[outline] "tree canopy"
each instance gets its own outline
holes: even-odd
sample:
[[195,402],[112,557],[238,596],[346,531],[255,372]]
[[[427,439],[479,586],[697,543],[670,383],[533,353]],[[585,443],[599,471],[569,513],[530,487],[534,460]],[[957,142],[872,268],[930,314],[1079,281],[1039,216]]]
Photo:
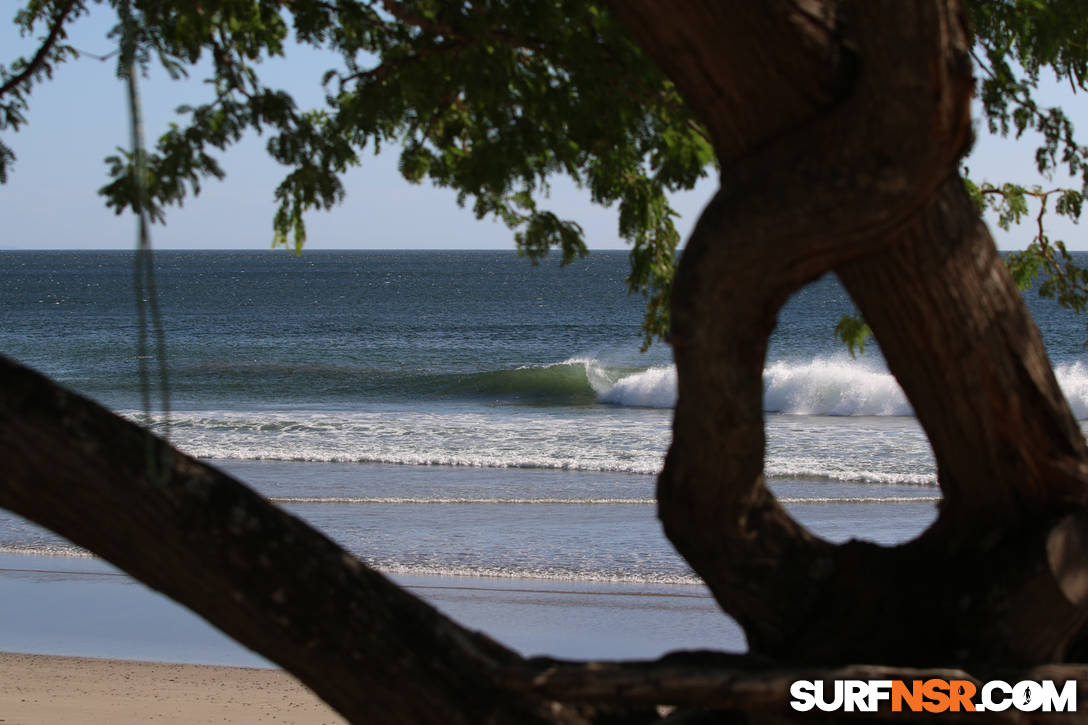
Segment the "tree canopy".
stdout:
[[[665,300],[679,238],[666,193],[692,186],[714,160],[710,145],[678,94],[603,8],[591,3],[498,3],[480,6],[439,3],[294,2],[287,12],[279,2],[137,3],[132,4],[136,59],[142,69],[156,62],[180,79],[203,59],[211,59],[211,101],[181,110],[183,120],[165,131],[148,157],[149,212],[156,221],[164,220],[165,207],[200,191],[207,178],[224,176],[215,155],[253,129],[268,134],[267,151],[288,170],[276,193],[273,243],[301,247],[306,237],[304,213],[340,203],[346,194],[339,176],[358,161],[365,147],[399,146],[401,174],[412,183],[427,181],[456,190],[460,203],[470,205],[477,217],[495,216],[512,228],[518,249],[534,259],[557,247],[566,263],[587,251],[581,226],[548,210],[542,199],[554,174],[568,174],[600,204],[618,206],[620,235],[633,245],[631,288],[651,291],[648,330],[665,330]],[[49,78],[58,64],[79,54],[63,43],[65,26],[87,11],[83,2],[33,3],[16,18],[26,32],[48,28],[39,53],[3,69],[6,92],[0,129],[20,127],[32,83]],[[261,59],[282,54],[288,41],[328,50],[331,68],[325,76],[326,108],[299,110],[291,96],[259,73]],[[108,204],[120,213],[136,204],[132,158],[121,153],[107,159],[113,181],[102,190]],[[4,147],[0,160],[9,165],[12,153]]]

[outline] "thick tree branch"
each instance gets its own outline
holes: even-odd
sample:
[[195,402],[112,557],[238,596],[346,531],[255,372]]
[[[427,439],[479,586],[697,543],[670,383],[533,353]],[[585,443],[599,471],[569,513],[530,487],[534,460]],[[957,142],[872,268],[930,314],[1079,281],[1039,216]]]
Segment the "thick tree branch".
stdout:
[[[909,684],[915,680],[968,681],[980,689],[983,682],[996,679],[1012,683],[1027,680],[1078,681],[1077,703],[1088,701],[1088,665],[1049,665],[1015,670],[987,668],[915,668],[872,665],[851,665],[834,668],[783,668],[750,656],[731,656],[709,653],[676,653],[656,661],[612,663],[577,663],[540,659],[498,672],[498,679],[506,686],[564,702],[642,702],[650,704],[738,711],[767,718],[805,717],[790,710],[790,686],[798,680],[831,682],[835,680],[900,680]],[[933,715],[927,713],[891,712],[886,702],[880,712],[853,712],[854,718],[875,721],[929,720]],[[1036,716],[1012,710],[986,715],[988,723],[1028,723]],[[979,722],[980,714],[968,711],[947,711],[940,718],[952,722]],[[1080,722],[1083,714],[1049,715],[1047,722]],[[852,717],[847,713],[839,713],[837,717]],[[830,694],[831,686],[827,684],[824,691]]]
[[[287,669],[353,722],[580,722],[581,717],[561,707],[545,707],[543,701],[497,687],[490,676],[499,667],[515,664],[520,657],[482,635],[467,631],[368,567],[320,533],[221,472],[180,453],[146,431],[16,363],[0,359],[0,506],[56,531],[201,615],[233,638]],[[148,474],[147,445],[157,464],[170,472],[165,484]]]
[[68,0],[59,9],[50,27],[48,35],[25,68],[0,86],[0,97],[16,88],[40,71],[47,61],[48,56],[61,36],[64,24],[68,16],[77,6],[81,5],[81,0]]
[[[658,486],[659,511],[668,536],[745,631],[752,651],[795,663],[978,661],[1030,663],[1060,660],[1088,614],[1088,600],[1074,583],[1085,569],[1067,555],[1088,529],[1084,510],[1088,452],[1056,384],[1028,316],[953,170],[970,137],[971,80],[965,19],[954,0],[910,3],[828,2],[831,22],[821,25],[786,1],[729,7],[694,0],[670,4],[626,0],[612,7],[666,70],[710,130],[722,162],[722,189],[704,211],[680,261],[673,295],[672,340],[679,378],[674,436]],[[933,443],[945,498],[939,526],[917,541],[891,549],[855,540],[836,547],[809,534],[782,509],[763,481],[762,378],[767,346],[778,310],[792,292],[830,269],[837,269],[867,318]],[[799,48],[788,65],[760,58],[761,48]],[[946,574],[931,573],[935,560],[948,569]],[[745,73],[712,72],[744,66]]]

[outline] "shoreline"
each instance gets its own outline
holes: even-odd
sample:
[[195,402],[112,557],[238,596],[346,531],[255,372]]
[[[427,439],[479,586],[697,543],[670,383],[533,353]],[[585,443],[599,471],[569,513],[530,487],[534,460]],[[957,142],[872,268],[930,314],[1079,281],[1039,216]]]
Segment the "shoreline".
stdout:
[[309,690],[285,672],[276,669],[149,662],[0,652],[0,722],[27,724],[62,723],[72,725],[108,722],[117,725],[149,722],[186,724],[196,722],[244,723],[272,722],[299,725],[339,725],[347,722]]
[[[480,631],[526,656],[545,655],[568,659],[653,659],[673,650],[710,648],[728,651],[744,651],[746,642],[738,625],[721,612],[705,587],[675,584],[643,584],[396,574],[390,578],[468,628]],[[0,651],[141,661],[273,668],[272,663],[233,641],[187,610],[97,559],[0,554]]]

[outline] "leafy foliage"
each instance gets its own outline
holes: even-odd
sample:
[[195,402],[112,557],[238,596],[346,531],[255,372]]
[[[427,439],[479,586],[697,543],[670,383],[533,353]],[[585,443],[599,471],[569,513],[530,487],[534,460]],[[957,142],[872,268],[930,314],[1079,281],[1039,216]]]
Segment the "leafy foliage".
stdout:
[[837,338],[847,347],[852,358],[859,354],[864,354],[865,345],[871,334],[870,328],[858,314],[852,315],[843,315],[836,325],[834,332]]
[[[78,52],[63,41],[68,37],[65,26],[86,12],[85,4],[76,0],[34,0],[16,13],[14,21],[23,36],[33,34],[40,20],[45,22],[46,34],[40,38],[38,51],[30,58],[19,57],[6,66],[0,64],[0,132],[8,130],[17,131],[26,121],[24,112],[28,107],[29,96],[34,86],[51,78],[58,65],[78,57]],[[0,141],[0,183],[7,183],[9,169],[15,160],[15,155],[9,146]]]
[[1062,170],[1081,181],[1080,188],[1053,188],[1045,191],[1040,187],[1007,182],[999,184],[965,182],[980,211],[992,213],[998,226],[1007,231],[1028,217],[1035,208],[1033,233],[1024,250],[1006,256],[1010,271],[1020,287],[1027,290],[1039,278],[1038,293],[1080,313],[1088,306],[1088,273],[1076,266],[1061,240],[1052,240],[1045,227],[1050,212],[1078,222],[1088,187],[1088,148],[1077,143],[1072,122],[1061,108],[1040,106],[1035,97],[1043,70],[1048,70],[1075,90],[1088,90],[1088,4],[1077,0],[1008,0],[1001,2],[972,2],[967,5],[976,34],[977,48],[976,61],[981,73],[979,88],[982,106],[990,132],[1019,137],[1030,129],[1043,136],[1035,154],[1036,168],[1044,178],[1051,179],[1055,171]]
[[[565,264],[588,251],[583,228],[545,208],[550,182],[557,174],[570,177],[600,205],[618,205],[620,235],[633,245],[630,289],[648,295],[647,336],[667,332],[667,302],[678,235],[666,193],[692,187],[713,161],[712,147],[677,92],[599,4],[573,0],[509,1],[465,4],[420,0],[369,2],[310,0],[209,0],[199,3],[162,0],[135,0],[141,63],[159,62],[177,77],[205,57],[212,59],[212,101],[182,110],[187,122],[171,126],[148,156],[149,213],[162,222],[165,207],[199,192],[205,178],[224,176],[215,156],[251,129],[269,132],[268,152],[288,170],[275,193],[274,244],[301,247],[305,240],[304,213],[341,203],[345,195],[340,175],[360,161],[360,151],[394,143],[402,148],[399,169],[407,180],[452,188],[477,217],[498,217],[513,230],[518,250],[535,261],[557,247]],[[264,58],[281,54],[291,29],[297,41],[331,52],[324,108],[300,112],[287,92],[268,86],[254,66]],[[123,152],[106,160],[112,181],[101,191],[118,214],[134,206],[133,163]],[[26,12],[41,21],[47,13],[34,6]]]
[[1029,213],[1028,199],[1035,200],[1039,206],[1035,219],[1036,232],[1030,244],[1025,250],[1008,254],[1006,260],[1011,274],[1021,290],[1030,288],[1041,273],[1042,281],[1037,288],[1041,297],[1054,299],[1062,306],[1080,313],[1088,306],[1088,272],[1076,266],[1063,241],[1049,239],[1044,224],[1050,198],[1055,197],[1055,213],[1076,220],[1080,217],[1084,199],[1082,191],[1060,188],[1044,191],[1037,186],[1030,189],[1007,183],[998,188],[985,184],[976,188],[976,199],[981,208],[996,211],[998,226],[1007,230]]
[[[1080,180],[1080,188],[1044,188],[1007,181],[996,184],[971,180],[969,168],[962,169],[966,189],[982,213],[990,215],[998,226],[1007,231],[1029,219],[1034,221],[1032,233],[1023,250],[1005,256],[1010,272],[1022,290],[1036,285],[1037,293],[1079,313],[1088,308],[1088,272],[1075,265],[1062,240],[1052,240],[1046,230],[1050,212],[1078,222],[1088,187],[1088,148],[1077,143],[1073,123],[1062,108],[1041,106],[1036,98],[1044,71],[1049,71],[1076,91],[1088,90],[1088,3],[1078,0],[967,0],[966,5],[975,35],[975,62],[980,76],[977,89],[989,133],[1019,138],[1027,131],[1037,132],[1043,138],[1033,154],[1038,172],[1049,181],[1058,170]],[[854,352],[855,347],[862,352],[870,331],[857,315],[843,317],[834,332]]]
[[1062,109],[1041,107],[1034,98],[1043,69],[1050,69],[1059,80],[1068,81],[1074,90],[1084,90],[1088,74],[1088,6],[1079,0],[1007,0],[1000,2],[970,2],[968,8],[976,34],[977,64],[982,74],[979,85],[980,97],[990,132],[1006,135],[1013,130],[1017,138],[1030,128],[1043,135],[1043,145],[1037,149],[1035,156],[1040,173],[1047,174],[1064,165],[1071,176],[1079,176],[1088,189],[1088,150],[1077,143],[1073,133],[1073,125]]

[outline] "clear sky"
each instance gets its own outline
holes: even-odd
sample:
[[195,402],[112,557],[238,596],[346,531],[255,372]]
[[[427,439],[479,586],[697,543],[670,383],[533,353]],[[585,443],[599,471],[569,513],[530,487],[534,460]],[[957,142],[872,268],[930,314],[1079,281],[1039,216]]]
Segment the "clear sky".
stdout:
[[[99,61],[87,57],[60,67],[53,81],[35,88],[26,124],[19,133],[4,132],[4,140],[18,156],[8,183],[0,188],[0,248],[43,249],[133,247],[133,220],[108,211],[96,192],[107,180],[104,158],[128,143],[128,120],[124,84],[115,77],[115,60]],[[512,232],[496,221],[477,221],[469,209],[458,208],[453,192],[405,183],[396,170],[397,150],[388,148],[380,157],[365,152],[361,165],[346,176],[347,201],[333,211],[309,213],[307,249],[424,249],[430,248],[513,249]],[[228,177],[222,182],[208,181],[199,197],[190,197],[183,208],[170,208],[166,227],[155,225],[152,242],[156,248],[197,249],[216,248],[261,249],[270,247],[273,192],[284,169],[264,155],[264,139],[252,135],[220,158]],[[1057,178],[1049,182],[1034,172],[1034,142],[991,139],[980,125],[980,140],[969,162],[973,178],[1050,186],[1065,181]],[[616,231],[616,211],[591,205],[588,192],[565,182],[555,182],[550,203],[552,210],[583,225],[591,249],[625,248]],[[307,49],[291,48],[286,59],[266,62],[261,70],[270,85],[281,85],[294,93],[301,107],[317,107],[324,101],[319,78],[335,62]],[[195,81],[173,82],[161,71],[142,81],[146,133],[150,144],[175,116],[172,110],[182,104],[205,100],[208,91]],[[104,35],[114,20],[100,5],[78,22],[71,38],[72,45],[88,53],[107,54],[113,47]],[[685,236],[716,185],[709,177],[693,190],[672,199],[681,216],[679,227]],[[1048,103],[1063,105],[1073,120],[1088,125],[1088,99],[1053,83],[1044,96]],[[0,52],[5,63],[34,51],[34,39],[21,38],[9,23],[0,23]],[[1088,227],[1054,223],[1052,236],[1063,239],[1073,249],[1088,250]],[[1001,249],[1022,248],[1032,232],[1026,227],[1009,235],[994,229]]]

